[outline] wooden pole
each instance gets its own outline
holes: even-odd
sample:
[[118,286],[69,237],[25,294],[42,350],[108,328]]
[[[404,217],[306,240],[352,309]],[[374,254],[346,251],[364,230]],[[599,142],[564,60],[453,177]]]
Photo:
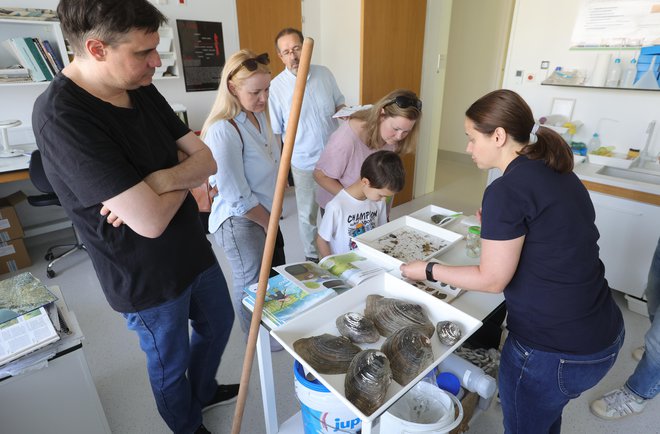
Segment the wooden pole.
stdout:
[[278,174],[275,189],[272,209],[270,215],[267,234],[262,258],[255,304],[250,327],[240,384],[239,392],[232,425],[232,434],[239,434],[247,396],[250,376],[262,314],[275,244],[285,190],[287,183],[291,160],[306,83],[313,47],[313,40],[307,36],[304,41],[295,85]]

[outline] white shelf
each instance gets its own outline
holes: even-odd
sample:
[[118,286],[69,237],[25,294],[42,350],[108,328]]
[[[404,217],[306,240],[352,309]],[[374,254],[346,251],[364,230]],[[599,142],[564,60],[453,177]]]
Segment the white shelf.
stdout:
[[[61,30],[59,21],[37,21],[6,19],[0,18],[0,67],[4,67],[19,63],[14,54],[10,52],[3,42],[10,38],[19,37],[27,37],[38,38],[42,40],[48,40],[52,47],[60,57],[62,62],[65,66],[69,64],[69,58],[67,54],[64,38]],[[0,86],[12,86],[39,85],[48,84],[49,80],[42,82],[1,83]]]

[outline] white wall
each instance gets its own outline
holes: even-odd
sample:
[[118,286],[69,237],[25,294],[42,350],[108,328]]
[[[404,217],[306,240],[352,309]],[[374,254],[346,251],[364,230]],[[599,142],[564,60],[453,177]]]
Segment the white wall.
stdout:
[[315,40],[312,62],[326,66],[333,72],[339,87],[346,99],[346,105],[355,105],[359,103],[360,55],[360,27],[361,17],[360,2],[353,0],[306,0],[302,2],[303,22],[303,34]]
[[[587,142],[594,131],[600,118],[618,119],[617,123],[603,122],[601,132],[602,144],[616,146],[618,152],[626,152],[629,147],[639,147],[648,123],[652,120],[660,120],[660,92],[632,90],[575,88],[539,85],[543,76],[539,69],[542,60],[550,61],[550,71],[554,70],[555,66],[584,68],[591,73],[598,51],[569,51],[570,41],[580,2],[573,0],[518,0],[516,4],[503,86],[518,92],[526,99],[537,117],[548,114],[554,97],[577,99],[572,119],[581,120],[585,124],[573,140]],[[514,77],[516,69],[536,74],[536,81],[517,83]],[[657,127],[651,147],[655,153],[660,152],[660,135]],[[627,61],[636,52],[622,51],[623,62]],[[612,51],[614,57],[618,51]]]

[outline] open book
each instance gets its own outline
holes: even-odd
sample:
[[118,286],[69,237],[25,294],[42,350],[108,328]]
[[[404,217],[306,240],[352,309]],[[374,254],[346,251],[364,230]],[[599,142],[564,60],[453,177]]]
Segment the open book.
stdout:
[[0,365],[3,365],[31,352],[43,347],[61,338],[56,331],[47,312],[43,306],[27,313],[0,324]]

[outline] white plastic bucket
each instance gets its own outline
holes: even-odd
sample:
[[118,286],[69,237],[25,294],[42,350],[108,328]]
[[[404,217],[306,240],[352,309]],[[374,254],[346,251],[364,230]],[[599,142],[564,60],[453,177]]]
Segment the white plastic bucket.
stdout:
[[[380,434],[386,434],[431,433],[436,434],[447,433],[459,425],[463,417],[463,410],[460,401],[453,395],[429,383],[422,381],[413,387],[382,415],[380,421]],[[455,408],[459,410],[455,417]]]
[[296,395],[300,404],[303,421],[304,434],[351,433],[357,433],[361,427],[361,420],[322,384],[317,380],[311,381],[305,378],[305,373],[301,363],[294,361],[294,381]]

